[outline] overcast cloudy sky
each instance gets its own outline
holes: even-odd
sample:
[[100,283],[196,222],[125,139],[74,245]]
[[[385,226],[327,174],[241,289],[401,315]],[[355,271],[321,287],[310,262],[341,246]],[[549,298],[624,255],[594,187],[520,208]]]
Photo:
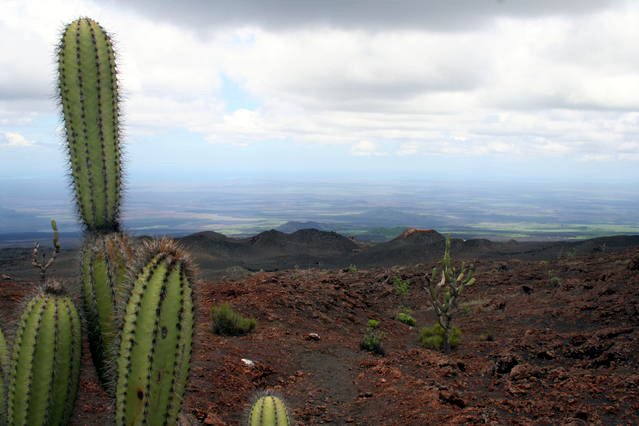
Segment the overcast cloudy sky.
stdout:
[[53,50],[63,26],[78,16],[92,16],[113,34],[117,44],[125,103],[126,154],[130,178],[194,180],[239,174],[266,175],[301,174],[325,177],[354,176],[378,177],[577,180],[588,183],[603,180],[639,181],[639,1],[590,0],[393,0],[319,1],[279,0],[166,1],[0,0],[0,179],[64,175],[57,108],[52,99],[55,75]]

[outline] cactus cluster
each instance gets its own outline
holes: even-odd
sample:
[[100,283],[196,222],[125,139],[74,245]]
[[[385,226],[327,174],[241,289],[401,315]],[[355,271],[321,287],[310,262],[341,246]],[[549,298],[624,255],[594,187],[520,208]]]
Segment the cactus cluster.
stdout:
[[276,396],[269,394],[267,394],[259,398],[258,398],[251,408],[248,420],[248,426],[287,426],[291,424],[291,422],[287,408],[281,399]]
[[79,314],[70,298],[65,295],[58,283],[50,282],[42,293],[31,299],[21,317],[14,342],[8,377],[7,416],[9,425],[66,425],[71,417],[77,392],[80,368],[81,342],[81,326]]
[[78,211],[88,230],[114,231],[119,228],[118,217],[121,198],[121,151],[119,115],[119,100],[115,57],[111,39],[98,23],[88,18],[82,18],[74,21],[65,28],[58,50],[58,93],[63,115],[70,169]]
[[[193,271],[189,258],[172,240],[166,239],[147,244],[143,253],[136,250],[128,237],[120,233],[119,215],[122,183],[119,102],[114,51],[109,36],[98,23],[88,18],[79,18],[64,29],[58,49],[58,93],[64,122],[72,183],[78,212],[86,230],[80,265],[83,303],[87,324],[89,345],[100,382],[116,396],[116,424],[128,425],[149,424],[176,424],[189,373],[194,325],[192,289]],[[19,323],[9,363],[5,337],[0,330],[0,426],[6,422],[10,425],[66,425],[71,417],[78,387],[81,349],[81,322],[75,306],[56,281],[46,280],[46,273],[60,250],[56,223],[52,221],[54,250],[48,260],[34,246],[32,263],[39,271],[45,289],[28,302]],[[133,259],[141,259],[137,270],[131,265]]]
[[89,236],[83,247],[81,265],[83,303],[85,315],[87,322],[88,340],[91,353],[101,383],[109,390],[114,378],[112,374],[116,349],[114,343],[118,330],[118,309],[124,302],[123,298],[127,295],[128,264],[129,260],[134,257],[134,248],[130,240],[126,235],[120,233],[102,234]]
[[185,253],[171,240],[163,239],[150,244],[146,248],[146,261],[136,276],[124,314],[117,365],[116,410],[116,425],[167,424],[176,424],[189,372],[193,331],[192,270],[190,261]]

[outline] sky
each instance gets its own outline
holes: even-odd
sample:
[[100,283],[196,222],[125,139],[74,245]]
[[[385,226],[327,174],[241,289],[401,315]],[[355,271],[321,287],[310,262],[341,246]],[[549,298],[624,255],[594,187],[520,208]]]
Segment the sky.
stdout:
[[91,16],[113,35],[117,51],[123,97],[125,155],[128,179],[137,182],[198,182],[242,176],[287,176],[291,178],[416,179],[575,182],[585,186],[600,182],[639,182],[639,1],[589,0],[448,0],[362,0],[344,1],[252,0],[189,1],[107,0],[0,0],[0,187],[16,179],[65,180],[66,173],[59,114],[54,95],[56,72],[54,52],[63,26],[79,16]]

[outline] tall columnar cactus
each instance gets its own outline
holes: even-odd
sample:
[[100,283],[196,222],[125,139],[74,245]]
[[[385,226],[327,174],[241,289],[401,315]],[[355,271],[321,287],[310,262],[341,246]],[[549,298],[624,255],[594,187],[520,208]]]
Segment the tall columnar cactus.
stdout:
[[80,367],[81,343],[81,326],[78,313],[71,299],[66,296],[58,283],[50,281],[44,291],[29,302],[22,315],[14,342],[8,381],[8,422],[10,426],[27,425],[67,425],[72,413],[78,386]]
[[287,408],[281,399],[273,395],[268,394],[259,398],[253,405],[249,415],[248,426],[287,426],[291,424]]
[[109,36],[98,23],[88,18],[80,18],[69,24],[65,29],[57,51],[58,61],[58,92],[63,114],[70,167],[78,210],[84,223],[89,230],[100,230],[113,231],[119,228],[118,220],[121,195],[121,152],[119,114],[119,102],[114,51]]
[[6,425],[6,397],[5,390],[6,374],[8,367],[8,350],[6,340],[3,333],[0,328],[0,425]]
[[126,288],[128,268],[128,263],[134,256],[134,248],[129,239],[123,234],[114,233],[105,235],[94,235],[87,238],[82,251],[82,289],[85,315],[87,320],[88,339],[93,361],[96,367],[99,379],[107,389],[114,381],[113,373],[114,359],[118,349],[113,345],[118,332],[119,323],[117,318],[127,292]]
[[190,261],[185,253],[171,240],[164,239],[146,244],[146,263],[139,269],[129,295],[124,315],[117,362],[116,403],[115,418],[117,425],[170,425],[176,423],[189,373],[193,332],[193,312],[192,289],[193,274]]

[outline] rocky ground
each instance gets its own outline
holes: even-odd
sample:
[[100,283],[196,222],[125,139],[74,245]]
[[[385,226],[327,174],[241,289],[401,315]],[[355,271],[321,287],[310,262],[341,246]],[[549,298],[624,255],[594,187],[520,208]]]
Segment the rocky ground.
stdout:
[[[301,270],[252,274],[241,279],[225,279],[199,283],[196,288],[198,319],[191,378],[184,406],[184,420],[196,424],[239,424],[254,394],[267,388],[284,396],[297,424],[417,425],[440,424],[614,424],[639,424],[639,250],[566,258],[552,261],[482,260],[477,263],[477,284],[467,291],[456,321],[463,331],[463,343],[449,355],[419,347],[418,331],[393,319],[402,305],[412,308],[419,326],[432,324],[435,318],[421,285],[431,265],[365,270]],[[73,425],[108,424],[112,409],[110,400],[98,385],[86,346],[81,384]],[[227,301],[243,314],[257,318],[259,327],[252,333],[241,337],[222,337],[211,333],[210,306]],[[35,288],[33,283],[4,275],[0,281],[0,313],[5,331],[13,329],[21,306]],[[368,318],[380,319],[386,356],[360,351],[359,346]],[[412,282],[409,296],[397,296],[391,280],[397,275]]]

